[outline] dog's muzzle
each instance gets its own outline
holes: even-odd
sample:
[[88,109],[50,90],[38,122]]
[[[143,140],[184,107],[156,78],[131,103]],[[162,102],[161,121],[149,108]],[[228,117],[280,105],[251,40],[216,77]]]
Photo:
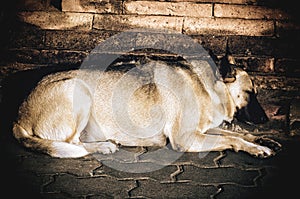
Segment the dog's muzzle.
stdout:
[[254,93],[249,93],[250,97],[249,98],[249,102],[247,106],[237,111],[236,118],[240,121],[248,123],[257,124],[261,124],[265,123],[269,120],[264,110],[259,103]]

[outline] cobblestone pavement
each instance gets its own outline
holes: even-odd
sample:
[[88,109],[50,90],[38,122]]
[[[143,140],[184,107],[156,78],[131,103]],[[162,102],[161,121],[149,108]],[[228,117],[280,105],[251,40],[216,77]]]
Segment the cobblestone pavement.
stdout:
[[[274,196],[278,194],[288,196],[297,192],[297,180],[299,176],[297,159],[299,148],[299,144],[297,140],[282,139],[283,148],[276,156],[266,159],[255,158],[243,152],[237,153],[230,151],[203,153],[189,153],[181,154],[178,159],[166,165],[167,156],[162,153],[159,157],[150,155],[157,149],[134,148],[123,148],[114,155],[93,155],[77,159],[64,159],[52,158],[46,155],[34,153],[23,149],[9,136],[2,136],[1,142],[2,162],[2,192],[7,194],[10,199],[19,196],[37,196],[41,198],[255,198],[260,198]],[[164,149],[167,154],[169,149]]]

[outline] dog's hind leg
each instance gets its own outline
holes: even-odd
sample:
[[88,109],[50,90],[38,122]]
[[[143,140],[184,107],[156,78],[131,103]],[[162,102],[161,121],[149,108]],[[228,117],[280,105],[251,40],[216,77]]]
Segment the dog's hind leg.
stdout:
[[14,135],[17,139],[19,141],[26,147],[42,153],[48,154],[53,157],[66,158],[76,158],[85,156],[89,154],[89,153],[82,144],[78,144],[68,143],[64,141],[59,141],[44,139],[40,138],[29,133],[22,127],[19,124],[15,123],[13,129]]
[[19,120],[15,122],[13,129],[13,134],[16,139],[26,147],[40,152],[48,154],[53,157],[68,158],[75,158],[84,156],[90,153],[80,141],[80,134],[85,128],[89,120],[91,114],[92,96],[86,84],[80,80],[69,78],[64,78],[64,76],[53,82],[51,79],[50,83],[45,82],[40,84],[23,104],[20,110]]

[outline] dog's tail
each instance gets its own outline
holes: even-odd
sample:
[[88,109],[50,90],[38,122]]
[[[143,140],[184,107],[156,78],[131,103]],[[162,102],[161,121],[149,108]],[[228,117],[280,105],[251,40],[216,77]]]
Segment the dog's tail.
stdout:
[[25,130],[22,126],[17,123],[14,123],[13,128],[13,134],[16,139],[23,145],[27,148],[47,154],[53,157],[66,158],[77,158],[85,156],[89,154],[89,152],[85,149],[83,145],[78,145],[72,144],[65,142],[52,140],[42,139]]

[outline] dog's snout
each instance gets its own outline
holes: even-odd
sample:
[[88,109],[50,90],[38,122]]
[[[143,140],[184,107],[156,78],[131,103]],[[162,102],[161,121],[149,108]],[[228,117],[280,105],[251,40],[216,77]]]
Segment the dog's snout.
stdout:
[[266,123],[268,121],[268,117],[264,114],[265,115],[260,118],[260,123]]
[[250,93],[249,100],[249,102],[247,106],[239,110],[238,109],[237,116],[236,114],[238,120],[249,123],[260,124],[266,123],[269,120],[264,110],[258,101],[254,93]]

